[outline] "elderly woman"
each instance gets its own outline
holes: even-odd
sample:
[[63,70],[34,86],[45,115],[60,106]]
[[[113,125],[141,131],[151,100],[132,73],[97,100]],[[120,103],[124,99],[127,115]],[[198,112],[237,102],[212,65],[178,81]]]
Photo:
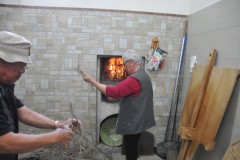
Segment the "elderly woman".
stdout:
[[150,79],[146,72],[141,67],[142,62],[142,58],[136,51],[132,50],[127,50],[122,56],[124,63],[124,68],[129,76],[124,80],[119,83],[115,86],[109,86],[98,82],[93,78],[89,75],[85,73],[83,75],[84,80],[90,83],[103,93],[108,97],[115,98],[120,98],[120,107],[118,117],[117,126],[116,130],[118,134],[122,134],[124,141],[126,153],[126,160],[137,160],[138,152],[138,143],[142,132],[154,126],[155,122],[153,110],[153,93],[152,84]]

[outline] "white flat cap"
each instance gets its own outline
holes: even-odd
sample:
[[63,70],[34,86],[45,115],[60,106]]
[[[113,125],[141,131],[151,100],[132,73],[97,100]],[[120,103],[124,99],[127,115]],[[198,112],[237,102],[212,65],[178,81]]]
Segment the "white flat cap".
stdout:
[[11,63],[15,62],[32,63],[30,56],[30,49],[32,44],[30,41],[23,37],[14,33],[9,32],[5,31],[0,31],[0,58],[6,61]]

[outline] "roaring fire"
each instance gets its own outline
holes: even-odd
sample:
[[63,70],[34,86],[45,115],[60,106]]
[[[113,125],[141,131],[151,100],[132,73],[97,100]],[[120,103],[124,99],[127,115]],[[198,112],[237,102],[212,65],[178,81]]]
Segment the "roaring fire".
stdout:
[[124,70],[123,59],[121,58],[110,58],[106,63],[104,67],[104,73],[105,79],[117,80],[121,80],[127,77],[127,75],[125,71]]

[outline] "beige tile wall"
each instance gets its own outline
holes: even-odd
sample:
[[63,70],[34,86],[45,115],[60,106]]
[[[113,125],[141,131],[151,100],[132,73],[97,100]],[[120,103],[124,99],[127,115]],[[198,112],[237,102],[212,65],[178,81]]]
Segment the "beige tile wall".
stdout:
[[[60,120],[64,120],[70,117],[69,103],[72,102],[75,113],[84,123],[85,129],[94,131],[96,128],[96,91],[91,91],[91,86],[84,82],[82,78],[76,70],[79,65],[85,71],[96,77],[97,64],[97,55],[121,55],[126,49],[135,49],[144,56],[150,48],[151,40],[153,36],[158,36],[161,40],[161,48],[169,52],[165,66],[162,70],[149,72],[154,88],[154,100],[155,118],[158,125],[150,130],[155,135],[156,143],[162,141],[164,136],[173,93],[180,53],[184,26],[184,22],[188,17],[181,15],[163,14],[125,11],[107,10],[64,8],[51,8],[37,7],[15,6],[0,5],[0,30],[6,30],[14,32],[24,36],[33,42],[31,53],[33,63],[28,65],[29,67],[27,73],[22,76],[21,80],[17,82],[16,92],[17,96],[23,100],[25,105],[54,119]],[[21,131],[26,132],[41,132],[43,131],[21,125]]]

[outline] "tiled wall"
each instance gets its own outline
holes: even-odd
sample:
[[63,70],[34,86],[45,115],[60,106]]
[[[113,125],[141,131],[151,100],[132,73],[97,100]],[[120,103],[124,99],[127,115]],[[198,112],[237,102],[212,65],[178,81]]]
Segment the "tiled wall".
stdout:
[[[240,0],[223,0],[209,7],[191,15],[189,15],[188,24],[188,37],[186,54],[186,58],[184,74],[184,94],[183,98],[185,98],[191,75],[189,71],[189,61],[190,57],[194,55],[197,56],[197,60],[198,64],[206,65],[210,51],[213,48],[217,49],[218,53],[216,66],[221,67],[232,68],[236,68],[240,69],[240,9]],[[222,122],[219,128],[219,131],[216,137],[216,145],[214,150],[210,152],[204,150],[203,146],[200,147],[195,156],[195,160],[218,160],[222,159],[223,155],[228,147],[230,143],[240,138],[240,123],[239,125],[240,117],[240,77],[238,79],[224,115]],[[216,113],[211,113],[212,116]]]
[[[171,102],[173,94],[181,48],[184,25],[184,21],[188,18],[183,15],[176,15],[138,12],[108,10],[51,8],[0,5],[0,30],[12,31],[24,36],[33,42],[33,46],[31,52],[33,63],[28,65],[29,69],[17,83],[16,92],[17,96],[23,100],[25,105],[54,119],[60,120],[64,120],[71,117],[69,103],[72,102],[75,114],[83,121],[86,130],[96,130],[96,91],[92,90],[90,85],[84,82],[82,78],[77,71],[78,65],[85,71],[96,77],[97,64],[97,55],[121,55],[126,49],[135,49],[144,56],[150,48],[151,40],[153,36],[158,36],[161,40],[161,48],[169,52],[164,69],[158,71],[148,72],[152,80],[154,91],[154,102],[155,118],[158,125],[150,130],[155,136],[156,143],[162,141],[164,135]],[[39,130],[21,125],[21,132],[40,132],[43,130]]]

